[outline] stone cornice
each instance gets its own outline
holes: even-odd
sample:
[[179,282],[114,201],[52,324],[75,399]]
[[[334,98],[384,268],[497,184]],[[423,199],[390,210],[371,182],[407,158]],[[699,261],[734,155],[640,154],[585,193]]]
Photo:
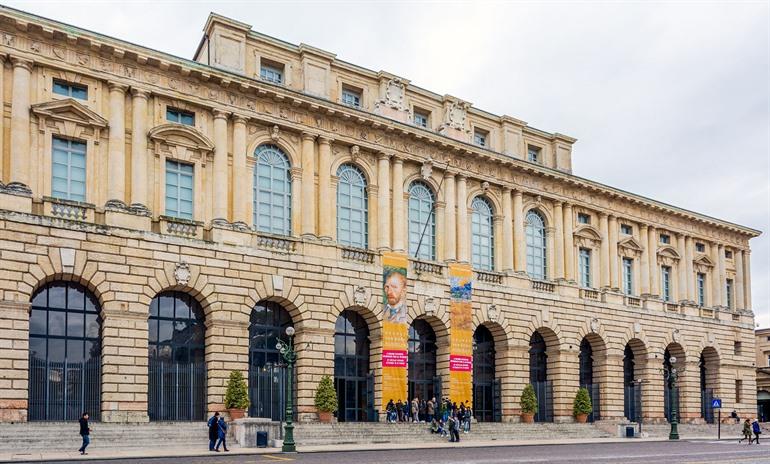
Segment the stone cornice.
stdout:
[[[602,195],[613,205],[623,201],[631,205],[649,209],[647,214],[660,212],[750,238],[758,236],[760,231],[717,219],[636,195],[586,179],[485,149],[377,115],[220,69],[93,33],[6,7],[0,5],[0,15],[7,29],[0,38],[0,53],[7,53],[16,59],[23,58],[53,67],[79,72],[92,72],[104,79],[122,78],[132,84],[136,82],[152,89],[153,94],[185,98],[212,109],[227,106],[231,109],[254,111],[253,119],[271,125],[278,125],[299,132],[311,125],[317,126],[319,134],[375,151],[397,148],[408,155],[404,157],[420,162],[428,155],[440,162],[448,158],[452,166],[463,172],[472,172],[474,177],[495,184],[510,182],[518,189],[523,188],[536,194],[570,201],[590,207],[592,194]],[[551,193],[543,180],[562,183],[562,192]],[[585,199],[569,196],[577,192],[587,193]],[[566,136],[544,133],[549,137],[567,140]],[[634,218],[640,222],[655,222],[651,219]],[[199,97],[204,92],[206,100]],[[500,176],[490,176],[489,171]],[[254,99],[255,95],[265,100]]]

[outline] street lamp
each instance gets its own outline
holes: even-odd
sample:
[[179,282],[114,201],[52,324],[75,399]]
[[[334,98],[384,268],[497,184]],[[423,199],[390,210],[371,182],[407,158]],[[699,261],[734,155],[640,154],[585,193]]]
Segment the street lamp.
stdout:
[[669,440],[679,440],[678,427],[678,388],[677,384],[678,374],[677,370],[675,366],[677,359],[672,355],[669,360],[671,367],[668,371],[664,370],[664,375],[665,379],[670,385],[673,398],[671,398],[671,427],[669,436]]
[[295,329],[291,326],[286,328],[285,334],[289,337],[288,343],[279,339],[276,346],[287,365],[287,371],[288,378],[287,383],[285,419],[286,423],[284,427],[285,431],[282,452],[296,452],[296,448],[293,436],[293,370],[296,359],[296,354],[293,348],[293,337],[295,333]]

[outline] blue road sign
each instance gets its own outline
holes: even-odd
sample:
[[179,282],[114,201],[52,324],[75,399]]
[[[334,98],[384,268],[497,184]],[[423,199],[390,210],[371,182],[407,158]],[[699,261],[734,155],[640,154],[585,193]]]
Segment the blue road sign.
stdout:
[[713,398],[712,401],[711,406],[712,404],[712,408],[721,408],[722,406],[722,404],[721,399],[717,398]]

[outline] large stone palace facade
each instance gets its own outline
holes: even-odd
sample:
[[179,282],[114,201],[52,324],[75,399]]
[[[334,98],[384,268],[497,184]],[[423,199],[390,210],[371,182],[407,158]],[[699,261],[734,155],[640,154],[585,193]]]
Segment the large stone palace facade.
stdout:
[[85,408],[102,421],[195,420],[223,407],[225,384],[232,369],[248,374],[252,416],[280,418],[286,374],[274,345],[289,324],[296,328],[298,419],[315,420],[314,391],[324,373],[334,377],[339,399],[338,421],[377,420],[388,399],[383,392],[383,256],[407,255],[408,390],[404,397],[453,396],[449,264],[472,267],[472,400],[477,420],[519,420],[521,390],[532,382],[540,403],[537,421],[570,421],[576,389],[586,385],[594,400],[594,419],[664,421],[676,399],[667,377],[672,368],[679,370],[679,408],[683,421],[712,420],[704,399],[716,397],[745,417],[756,410],[749,242],[756,230],[658,202],[572,175],[572,137],[536,129],[519,119],[487,113],[458,98],[426,91],[395,75],[363,69],[309,45],[292,45],[252,31],[246,24],[211,14],[194,60],[184,59],[0,6],[0,98],[0,421],[73,419]]

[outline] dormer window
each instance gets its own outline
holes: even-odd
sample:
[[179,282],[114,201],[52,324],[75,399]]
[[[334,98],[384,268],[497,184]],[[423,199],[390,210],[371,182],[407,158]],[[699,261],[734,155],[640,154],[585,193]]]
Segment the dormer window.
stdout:
[[83,100],[87,100],[88,96],[88,87],[84,85],[72,83],[56,79],[53,79],[53,93],[59,95]]
[[167,107],[166,116],[166,120],[173,122],[182,124],[190,126],[194,126],[195,122],[195,115],[191,112],[169,107]]
[[354,89],[346,86],[342,88],[341,101],[344,104],[352,107],[359,108],[361,107],[362,96],[362,92],[360,90]]
[[475,129],[474,132],[474,144],[481,147],[487,147],[487,143],[488,133],[479,129]]
[[281,64],[264,60],[262,60],[260,67],[260,78],[264,81],[270,82],[276,84],[284,84],[284,66]]
[[426,128],[428,127],[428,119],[429,117],[427,112],[421,110],[415,109],[414,114],[413,121],[415,126]]
[[528,146],[528,161],[535,163],[541,163],[541,149],[538,147],[532,146]]

